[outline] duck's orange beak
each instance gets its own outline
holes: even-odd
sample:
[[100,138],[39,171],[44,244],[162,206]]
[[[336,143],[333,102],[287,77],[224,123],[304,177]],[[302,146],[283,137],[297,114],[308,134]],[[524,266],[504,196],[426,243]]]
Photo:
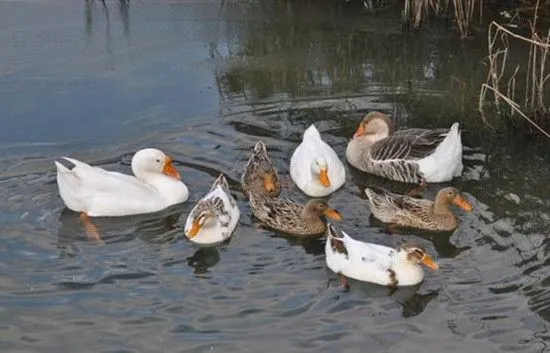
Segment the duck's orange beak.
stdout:
[[432,270],[438,270],[439,267],[437,263],[433,261],[433,259],[429,256],[425,254],[422,259],[421,261],[424,265]]
[[199,220],[194,220],[192,224],[192,226],[186,234],[187,237],[191,239],[197,235],[201,227],[198,221]]
[[459,207],[464,210],[469,212],[472,211],[472,205],[464,198],[460,195],[457,195],[453,200],[452,202]]
[[319,176],[320,183],[325,187],[330,187],[330,181],[328,175],[328,170],[326,169],[321,169]]
[[353,136],[353,140],[354,139],[358,137],[363,136],[366,132],[363,126],[363,124],[360,124]]
[[275,186],[272,175],[270,174],[265,174],[263,180],[263,182],[264,188],[267,193],[271,193],[275,190]]
[[329,218],[335,220],[340,221],[342,218],[338,211],[337,211],[333,209],[328,208],[325,212],[324,214]]
[[162,173],[168,176],[175,178],[179,180],[182,179],[180,175],[174,167],[172,163],[172,159],[170,156],[166,156],[165,159],[164,165],[162,171]]

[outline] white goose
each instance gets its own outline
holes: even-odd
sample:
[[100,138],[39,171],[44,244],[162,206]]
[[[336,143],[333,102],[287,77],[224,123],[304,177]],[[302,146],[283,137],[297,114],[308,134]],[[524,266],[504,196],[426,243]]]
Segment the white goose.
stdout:
[[437,270],[438,266],[425,251],[422,247],[412,244],[403,244],[397,249],[375,244],[358,241],[352,238],[344,232],[338,233],[330,223],[327,228],[327,239],[325,247],[327,266],[334,272],[340,275],[342,282],[346,284],[345,277],[392,287],[401,286],[410,286],[420,283],[424,277],[423,269],[419,267],[421,263],[433,270]]
[[347,147],[346,156],[349,163],[360,170],[394,180],[407,183],[420,183],[418,184],[445,182],[456,176],[460,176],[463,171],[461,134],[458,123],[454,123],[449,129],[409,129],[394,131],[394,126],[389,117],[380,112],[371,112],[363,119]]
[[302,142],[295,150],[291,158],[290,165],[290,174],[292,179],[301,190],[306,194],[312,197],[322,197],[330,194],[339,188],[344,184],[346,175],[344,166],[334,150],[326,143],[322,139],[319,132],[313,124],[304,132]]
[[185,226],[185,234],[191,241],[200,244],[212,244],[219,243],[229,238],[232,234],[238,222],[240,216],[240,212],[237,204],[230,192],[227,181],[222,173],[214,183],[211,189],[194,207],[187,218]]
[[57,172],[57,182],[60,195],[68,209],[81,213],[81,218],[90,236],[99,239],[96,228],[89,221],[88,216],[100,216],[113,217],[156,212],[175,204],[186,201],[189,194],[187,186],[182,182],[179,173],[174,169],[171,158],[158,149],[148,148],[136,152],[133,157],[131,167],[135,176],[109,171],[99,167],[93,167],[83,162],[67,157],[62,157],[55,161]]

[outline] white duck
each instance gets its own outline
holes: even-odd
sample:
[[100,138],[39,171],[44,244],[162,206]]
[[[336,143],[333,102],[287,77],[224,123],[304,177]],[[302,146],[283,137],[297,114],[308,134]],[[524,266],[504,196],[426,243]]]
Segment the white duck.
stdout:
[[214,183],[211,189],[194,207],[187,218],[185,226],[185,234],[191,241],[200,244],[213,244],[221,242],[229,238],[232,234],[238,222],[240,216],[240,212],[237,204],[230,192],[227,181],[222,173]]
[[424,277],[423,269],[419,267],[421,263],[433,270],[437,270],[438,266],[425,251],[422,247],[412,244],[403,244],[397,249],[375,244],[358,241],[352,238],[344,232],[338,233],[330,223],[327,228],[327,239],[325,247],[327,266],[334,272],[340,275],[342,282],[346,284],[345,277],[392,287],[401,286],[410,286],[420,283]]
[[290,165],[290,174],[292,179],[301,190],[306,194],[312,197],[322,197],[330,194],[339,188],[344,184],[346,175],[344,165],[338,157],[335,151],[326,143],[322,139],[319,132],[313,124],[309,128],[305,130],[302,141],[295,150],[291,158]]
[[88,216],[104,216],[108,217],[132,215],[155,212],[187,200],[189,194],[187,186],[182,182],[179,173],[174,169],[171,158],[158,149],[147,148],[134,153],[131,166],[135,176],[105,170],[99,167],[93,167],[83,162],[67,157],[62,157],[55,161],[57,172],[57,181],[60,195],[68,209],[80,213],[89,235],[95,238],[99,238],[96,228],[88,221]]

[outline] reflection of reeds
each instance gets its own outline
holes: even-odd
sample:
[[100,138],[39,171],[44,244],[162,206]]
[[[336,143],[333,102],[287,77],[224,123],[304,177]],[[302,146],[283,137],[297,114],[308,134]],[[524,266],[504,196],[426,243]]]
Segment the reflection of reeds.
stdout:
[[[485,115],[485,103],[488,93],[492,93],[495,108],[500,115],[508,114],[512,117],[517,113],[548,137],[550,137],[536,122],[526,115],[548,115],[550,108],[550,102],[548,97],[545,93],[545,85],[550,75],[547,63],[548,51],[550,47],[550,29],[546,37],[541,37],[536,31],[538,0],[531,26],[531,37],[529,38],[514,33],[496,22],[490,24],[488,34],[488,54],[489,69],[486,81],[482,84],[479,97],[479,110],[483,119],[487,122]],[[522,44],[529,45],[529,54],[526,68],[522,65],[518,65],[510,71],[508,61],[510,50],[510,39],[517,39]],[[524,83],[523,98],[517,96],[517,86],[518,82]],[[518,100],[523,100],[523,106],[519,105]]]
[[[418,27],[423,20],[433,15],[440,15],[448,12],[450,0],[405,0],[404,11],[405,19],[411,23],[414,27]],[[483,5],[483,0],[452,0],[454,10],[453,13],[459,31],[462,38],[465,38],[469,33],[471,24],[474,20],[475,9],[478,5],[481,17]]]
[[462,38],[464,38],[469,34],[470,26],[474,19],[474,14],[476,2],[480,9],[480,18],[483,5],[483,0],[453,0],[455,18]]

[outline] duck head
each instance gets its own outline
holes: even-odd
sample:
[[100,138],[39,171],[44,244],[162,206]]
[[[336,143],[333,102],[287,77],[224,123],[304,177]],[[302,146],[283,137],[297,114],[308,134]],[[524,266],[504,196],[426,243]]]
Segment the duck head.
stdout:
[[399,247],[398,252],[399,262],[407,264],[416,266],[421,264],[424,265],[432,270],[437,270],[439,267],[437,263],[427,254],[424,248],[418,245],[408,243],[410,244],[404,244]]
[[190,228],[185,230],[185,234],[190,240],[197,235],[201,229],[206,228],[212,226],[216,223],[216,215],[214,211],[207,207],[205,208],[196,210],[193,215],[193,219]]
[[460,193],[456,188],[452,187],[448,187],[440,190],[437,195],[435,202],[436,206],[443,206],[447,208],[452,204],[453,204],[468,212],[472,211],[472,206]]
[[325,216],[331,219],[340,221],[342,218],[339,212],[329,207],[325,200],[314,199],[307,202],[304,209],[304,216],[311,216],[313,215],[319,217]]
[[393,125],[390,118],[386,115],[380,112],[374,111],[376,112],[371,112],[366,115],[354,134],[353,139],[368,135],[375,136],[379,139],[385,138],[393,133]]
[[280,192],[280,182],[276,171],[268,155],[265,143],[261,140],[259,140],[254,147],[250,158],[247,164],[245,172],[245,180],[247,180],[247,188],[253,192],[256,193],[273,197],[278,196]]
[[314,180],[319,182],[323,186],[328,188],[331,185],[328,174],[328,164],[326,159],[322,156],[313,159],[310,166],[310,169]]
[[143,149],[135,153],[132,159],[132,171],[136,177],[143,180],[147,179],[147,175],[156,174],[162,174],[178,180],[182,179],[180,175],[174,167],[172,163],[172,158],[160,150],[152,148],[146,148],[148,149]]

